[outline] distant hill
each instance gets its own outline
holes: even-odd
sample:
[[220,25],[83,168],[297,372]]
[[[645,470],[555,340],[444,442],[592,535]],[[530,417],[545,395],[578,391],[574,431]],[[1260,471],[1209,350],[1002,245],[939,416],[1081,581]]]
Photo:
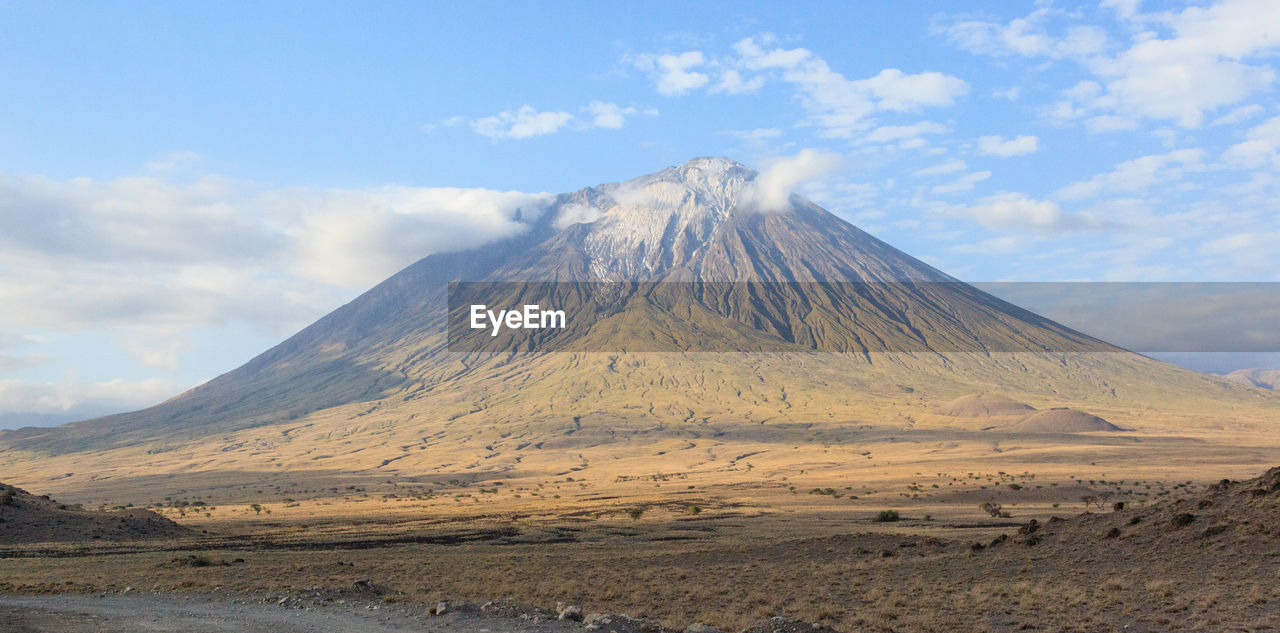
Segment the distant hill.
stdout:
[[[16,429],[24,427],[50,427],[86,419],[86,414],[75,414],[59,413],[51,414],[29,413],[0,413],[0,430],[7,429]],[[99,415],[88,414],[98,418]]]
[[1100,417],[1080,411],[1068,408],[1054,408],[1032,414],[1016,424],[1011,426],[1009,430],[1020,432],[1051,433],[1076,433],[1105,431],[1109,432],[1120,431],[1120,428]]
[[966,395],[941,405],[938,409],[938,413],[949,416],[958,417],[978,417],[1023,416],[1034,413],[1036,409],[1023,403],[999,395],[986,393]]
[[1255,368],[1253,369],[1241,369],[1222,375],[1225,379],[1236,383],[1273,390],[1280,389],[1280,370],[1272,370]]

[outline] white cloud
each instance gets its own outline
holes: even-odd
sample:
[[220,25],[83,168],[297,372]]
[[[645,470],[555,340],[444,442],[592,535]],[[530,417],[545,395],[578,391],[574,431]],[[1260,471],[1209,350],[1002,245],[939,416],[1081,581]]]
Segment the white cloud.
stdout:
[[1280,165],[1280,157],[1277,152],[1280,148],[1280,117],[1274,117],[1251,129],[1246,134],[1246,140],[1230,147],[1223,153],[1223,159],[1227,164],[1244,168],[1257,168],[1269,165]]
[[200,167],[203,162],[203,157],[192,151],[179,151],[170,153],[146,165],[146,171],[156,175],[169,175],[179,172],[183,172]]
[[1066,213],[1054,202],[1034,199],[1020,193],[1003,193],[981,199],[974,205],[953,209],[951,214],[972,219],[989,228],[1006,229],[1028,229],[1046,231],[1067,231],[1103,227],[1104,223],[1087,213]]
[[1153,118],[1174,120],[1184,127],[1196,127],[1202,122],[1204,113],[1241,100],[1270,85],[1276,75],[1270,67],[1249,65],[1241,60],[1274,51],[1280,44],[1280,4],[1267,0],[1228,0],[1205,7],[1188,7],[1180,13],[1161,14],[1155,17],[1173,30],[1174,36],[1167,38],[1154,37],[1136,40],[1133,46],[1113,59],[1104,60],[1096,66],[1099,75],[1110,78],[1107,91],[1117,98],[1121,107]]
[[[384,187],[365,190],[268,189],[249,183],[208,176],[183,184],[152,178],[123,178],[109,181],[0,177],[0,306],[0,331],[41,329],[68,330],[133,326],[172,329],[219,326],[235,320],[275,331],[298,326],[332,308],[354,289],[364,289],[427,254],[476,246],[523,231],[526,221],[538,215],[551,196],[479,189]],[[169,364],[164,354],[149,354],[148,363]]]
[[1269,235],[1253,233],[1238,233],[1206,242],[1201,248],[1201,252],[1212,254],[1231,254],[1236,253],[1259,246],[1266,245],[1269,250],[1273,250],[1276,244],[1280,243],[1279,236],[1274,234]]
[[169,371],[176,371],[179,367],[181,358],[193,350],[192,346],[180,336],[166,332],[153,330],[141,335],[131,335],[117,340],[116,345],[136,359],[144,366]]
[[686,94],[707,84],[710,78],[707,74],[691,70],[704,64],[705,58],[701,51],[690,51],[679,54],[641,55],[632,58],[633,65],[649,74],[658,92],[665,96],[676,96]]
[[836,169],[842,162],[842,158],[837,154],[811,149],[804,149],[794,156],[775,160],[762,170],[752,183],[752,187],[745,196],[761,211],[770,212],[787,210],[790,204],[789,200],[797,185],[819,179]]
[[0,374],[8,373],[41,365],[49,361],[49,357],[42,355],[33,354],[13,355],[0,352]]
[[778,128],[756,128],[749,130],[730,130],[727,133],[742,140],[754,143],[761,143],[769,139],[778,138],[784,135],[784,131]]
[[554,222],[554,226],[559,229],[563,229],[575,224],[595,222],[600,217],[602,213],[600,209],[594,206],[582,204],[567,204],[562,207]]
[[1106,36],[1098,29],[1090,26],[1077,26],[1069,28],[1060,36],[1049,35],[1046,23],[1061,12],[1047,8],[1041,8],[1022,18],[1016,18],[1005,24],[976,20],[964,20],[945,26],[941,30],[955,45],[971,52],[997,56],[1018,55],[1032,57],[1047,57],[1055,59],[1095,54],[1104,49]]
[[926,135],[947,133],[948,128],[940,124],[928,121],[923,121],[909,125],[889,125],[878,127],[862,137],[862,141],[870,143],[884,143],[898,141],[907,141],[920,138]]
[[1273,68],[1250,60],[1274,53],[1280,46],[1280,4],[1270,0],[1224,0],[1202,7],[1186,7],[1179,12],[1137,13],[1137,3],[1114,3],[1119,17],[1129,23],[1135,33],[1127,46],[1110,55],[1105,36],[1093,26],[1067,26],[1062,34],[1050,34],[1049,21],[1073,19],[1070,13],[1044,8],[1004,24],[976,20],[958,21],[941,29],[959,47],[977,53],[1073,60],[1097,78],[1100,90],[1092,95],[1076,95],[1072,105],[1056,109],[1060,114],[1073,113],[1075,119],[1089,115],[1108,115],[1120,118],[1089,119],[1092,131],[1113,131],[1122,120],[1128,130],[1141,118],[1171,121],[1186,129],[1201,126],[1207,113],[1239,102],[1271,86],[1276,76]]
[[762,45],[774,41],[771,35],[739,40],[732,47],[736,55],[720,59],[709,59],[699,50],[676,55],[641,55],[628,59],[632,64],[648,73],[662,95],[680,95],[708,85],[711,76],[691,69],[703,67],[706,71],[719,71],[719,81],[707,88],[710,93],[738,94],[758,91],[768,79],[780,80],[793,87],[809,114],[809,123],[822,129],[824,137],[847,138],[874,125],[869,119],[875,112],[908,112],[927,107],[949,106],[968,92],[968,85],[959,78],[937,72],[907,73],[895,68],[884,69],[872,77],[853,81],[831,68],[826,61],[806,49],[766,48]]
[[185,184],[175,184],[153,177],[131,177],[102,182],[79,178],[63,182],[36,177],[16,177],[0,175],[0,244],[14,251],[30,249],[54,252],[69,258],[90,261],[130,260],[135,262],[180,260],[186,262],[223,261],[232,256],[250,262],[267,256],[280,243],[270,234],[259,231],[259,220],[239,205],[251,194],[246,185],[215,177],[204,177]]
[[1103,0],[1098,6],[1112,9],[1121,19],[1133,19],[1142,0]]
[[1037,136],[1022,135],[1012,139],[1006,139],[1001,136],[995,136],[983,136],[978,139],[978,153],[985,155],[991,155],[1003,157],[1011,157],[1029,154],[1039,150],[1039,140]]
[[967,94],[968,88],[964,80],[937,72],[927,72],[909,75],[897,69],[891,68],[883,70],[875,76],[855,83],[869,91],[878,101],[878,107],[887,110],[913,110],[928,106],[945,106],[953,104],[956,98]]
[[289,190],[272,192],[264,197],[276,212],[298,220],[291,230],[294,238],[291,269],[306,278],[347,287],[365,287],[380,280],[429,253],[467,249],[515,235],[525,229],[528,221],[540,214],[550,195],[481,189],[384,187],[368,190]]
[[587,205],[564,205],[556,217],[556,229],[563,229],[576,224],[590,224],[599,219],[602,214],[598,207]]
[[896,69],[886,69],[874,77],[864,80],[849,80],[831,69],[823,59],[814,57],[783,73],[783,79],[797,86],[803,102],[810,111],[810,121],[824,130],[824,135],[835,138],[846,138],[869,126],[868,118],[878,110],[913,110],[923,106],[948,105],[967,92],[967,85],[962,80],[938,73],[923,73],[919,75],[907,75]]
[[1276,245],[1280,243],[1280,230],[1265,232],[1253,232],[1232,234],[1206,242],[1198,250],[1203,254],[1221,257],[1232,262],[1237,269],[1263,275],[1272,275],[1275,271],[1276,254],[1275,253]]
[[1066,199],[1077,199],[1090,197],[1105,193],[1127,193],[1140,191],[1158,183],[1168,183],[1180,180],[1185,173],[1203,170],[1204,151],[1199,149],[1184,149],[1162,154],[1145,156],[1117,164],[1112,171],[1100,174],[1088,180],[1073,183],[1057,191],[1055,196]]
[[734,69],[727,69],[721,72],[719,81],[707,89],[710,94],[746,94],[758,91],[765,84],[765,77],[757,76],[744,80],[740,72]]
[[494,139],[523,139],[553,133],[565,126],[574,116],[567,112],[540,112],[527,104],[516,110],[505,111],[492,116],[480,118],[471,122],[472,129],[478,134]]
[[83,382],[43,383],[6,379],[0,381],[0,413],[62,414],[99,415],[104,413],[134,410],[155,404],[175,395],[180,391],[180,387],[166,380],[156,379],[137,381],[114,380],[101,382]]
[[996,255],[1008,254],[1025,251],[1032,245],[1033,241],[1022,235],[1010,235],[983,240],[972,244],[960,244],[950,248],[951,252],[969,254]]
[[929,176],[946,174],[961,171],[967,168],[965,161],[957,159],[942,163],[918,170],[912,175],[921,176]]
[[1214,126],[1229,125],[1241,122],[1265,112],[1265,108],[1260,105],[1254,104],[1238,107],[1223,115],[1213,120],[1209,125]]
[[977,183],[987,180],[993,173],[989,171],[980,171],[966,174],[949,183],[943,185],[933,186],[932,191],[939,194],[951,193],[971,190],[975,187]]
[[992,92],[992,96],[996,98],[1012,101],[1016,101],[1020,96],[1020,88],[1016,86],[1003,90],[996,90]]
[[1087,130],[1092,133],[1107,133],[1133,130],[1139,128],[1139,122],[1131,117],[1104,114],[1086,118],[1083,122]]
[[[800,48],[788,50],[778,49],[767,52],[760,47],[755,38],[745,38],[733,44],[733,48],[741,58],[743,65],[747,68],[755,70],[768,69],[791,69],[812,58],[812,53],[805,49]],[[761,36],[761,41],[771,41],[771,36]]]
[[[578,130],[599,129],[621,129],[629,118],[639,116],[652,117],[658,114],[657,109],[632,106],[621,106],[615,103],[593,100],[579,110],[587,116],[583,120],[570,113],[558,111],[540,112],[528,104],[516,110],[507,111],[469,121],[474,132],[492,139],[523,139],[555,133],[567,127]],[[451,117],[440,125],[452,126],[469,122],[463,117]]]
[[598,128],[611,129],[622,129],[627,118],[639,115],[650,116],[656,116],[658,113],[656,109],[642,109],[632,106],[626,108],[613,103],[593,101],[583,108],[590,116],[590,126]]

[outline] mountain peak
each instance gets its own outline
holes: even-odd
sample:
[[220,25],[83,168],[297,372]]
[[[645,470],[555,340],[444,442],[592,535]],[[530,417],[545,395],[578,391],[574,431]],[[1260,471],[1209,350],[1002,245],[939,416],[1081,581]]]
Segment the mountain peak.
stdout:
[[[663,179],[669,179],[678,182],[699,193],[717,193],[719,198],[728,193],[737,193],[758,176],[758,172],[734,160],[723,157],[698,157],[653,175]],[[738,196],[733,194],[735,201]]]
[[672,168],[684,178],[694,180],[713,178],[723,178],[734,173],[740,173],[752,176],[758,174],[755,170],[729,158],[712,156],[694,158]]
[[634,179],[587,188],[562,197],[552,215],[560,232],[547,244],[500,271],[506,279],[545,279],[553,271],[552,279],[561,281],[748,280],[943,280],[945,275],[877,240],[798,195],[789,196],[785,207],[766,210],[760,206],[760,173],[725,157],[700,157]]
[[569,203],[569,216],[591,225],[581,237],[581,248],[592,276],[604,280],[647,278],[661,271],[686,262],[708,244],[711,238],[748,196],[757,172],[733,160],[722,157],[700,157],[660,171],[623,182],[604,184],[578,193]]

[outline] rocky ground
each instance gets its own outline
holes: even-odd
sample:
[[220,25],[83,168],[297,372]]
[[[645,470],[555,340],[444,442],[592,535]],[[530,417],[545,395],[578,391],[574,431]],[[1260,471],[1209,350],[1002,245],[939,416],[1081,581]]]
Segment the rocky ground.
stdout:
[[[0,596],[0,630],[10,633],[275,633],[570,633],[592,631],[615,633],[680,633],[648,621],[627,616],[595,613],[585,614],[576,605],[559,605],[558,613],[509,603],[412,605],[390,604],[380,600],[381,591],[370,583],[357,583],[351,591],[332,592],[318,589],[298,595],[249,599],[214,595],[184,596],[140,594],[132,591],[121,594],[28,596]],[[796,620],[774,618],[759,623],[742,633],[832,633],[830,629]],[[721,633],[718,629],[698,623],[689,625],[683,633]]]
[[[1151,503],[1134,502],[1101,480],[1074,509],[1051,507],[1043,514],[983,500],[991,520],[982,524],[948,523],[907,512],[883,522],[852,513],[684,515],[676,519],[585,519],[544,527],[515,522],[482,540],[454,532],[390,534],[384,543],[366,535],[355,541],[282,542],[275,547],[263,539],[194,540],[50,547],[43,544],[0,549],[0,602],[1,631],[272,631],[342,631],[459,630],[480,633],[533,630],[662,633],[701,623],[729,631],[807,633],[809,621],[847,633],[965,631],[1271,631],[1280,626],[1280,471],[1273,468],[1259,477],[1185,488]],[[597,616],[593,612],[627,613],[637,617]]]

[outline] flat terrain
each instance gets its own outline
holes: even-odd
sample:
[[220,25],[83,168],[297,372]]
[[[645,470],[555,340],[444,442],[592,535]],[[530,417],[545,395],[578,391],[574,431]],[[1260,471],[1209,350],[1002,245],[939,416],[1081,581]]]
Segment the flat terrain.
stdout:
[[299,608],[209,596],[115,595],[59,595],[55,596],[0,596],[0,620],[6,633],[225,633],[437,633],[561,633],[578,628],[574,623],[547,619],[536,622],[517,618],[458,612],[428,618],[425,608],[388,605],[344,604]]
[[[1187,630],[1271,630],[1280,625],[1280,477],[1225,486],[1200,482],[1085,480],[1050,481],[1034,474],[980,474],[958,492],[931,487],[943,478],[921,479],[918,494],[840,489],[781,490],[735,485],[701,492],[674,478],[643,483],[656,490],[647,499],[634,490],[618,500],[566,500],[574,482],[547,482],[539,509],[452,496],[420,502],[352,492],[350,502],[304,511],[303,503],[268,515],[214,520],[188,511],[186,521],[200,536],[144,542],[15,544],[0,551],[0,593],[29,595],[156,592],[161,616],[180,595],[274,606],[388,605],[411,610],[443,600],[481,604],[496,599],[551,609],[558,601],[579,605],[585,612],[626,613],[678,630],[696,621],[736,632],[775,615],[816,622],[844,631]],[[258,607],[228,607],[228,617],[260,618]],[[879,509],[897,510],[897,520],[881,521]],[[298,627],[330,614],[297,618]]]
[[[1200,630],[1263,631],[1280,627],[1280,494],[1226,496],[1212,487],[1222,479],[1247,480],[1280,463],[1280,402],[1274,392],[1223,383],[1221,401],[1164,396],[1154,387],[1128,399],[1124,381],[1095,385],[1088,396],[1003,391],[1040,411],[1066,406],[1102,418],[1119,430],[1017,432],[1021,414],[971,418],[942,412],[942,404],[985,390],[924,381],[869,383],[845,397],[768,384],[761,377],[755,390],[724,396],[776,412],[732,421],[705,420],[655,400],[640,409],[569,411],[557,418],[491,420],[482,407],[397,413],[394,401],[330,408],[296,419],[232,431],[51,453],[16,450],[0,454],[4,482],[85,510],[153,511],[185,528],[185,533],[148,539],[0,540],[0,593],[12,596],[139,595],[162,606],[188,598],[255,613],[280,602],[328,609],[342,600],[370,605],[371,597],[351,595],[358,581],[378,588],[375,604],[414,612],[441,601],[480,604],[495,600],[549,609],[564,601],[590,612],[630,614],[679,631],[695,621],[737,632],[776,615],[821,624],[842,631]],[[700,378],[673,374],[653,394],[676,394]],[[790,408],[814,410],[819,402],[833,403],[823,417],[788,418]],[[496,396],[458,394],[460,404]]]

